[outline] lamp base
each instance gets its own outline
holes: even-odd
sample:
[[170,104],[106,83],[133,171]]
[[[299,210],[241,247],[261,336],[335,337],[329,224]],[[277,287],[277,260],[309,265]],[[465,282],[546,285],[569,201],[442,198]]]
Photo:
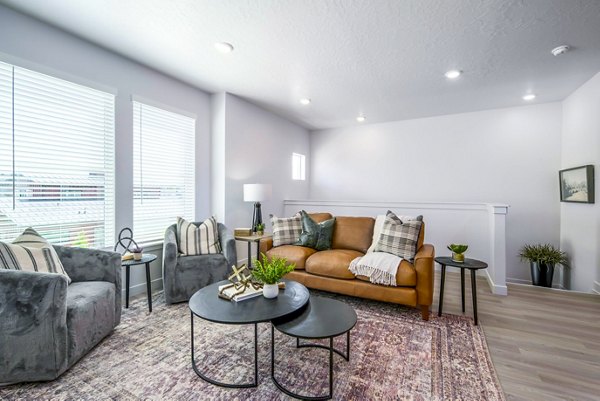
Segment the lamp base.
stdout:
[[253,233],[255,233],[259,230],[257,230],[257,226],[262,223],[262,219],[261,206],[260,202],[255,202],[254,205],[253,217],[252,228]]

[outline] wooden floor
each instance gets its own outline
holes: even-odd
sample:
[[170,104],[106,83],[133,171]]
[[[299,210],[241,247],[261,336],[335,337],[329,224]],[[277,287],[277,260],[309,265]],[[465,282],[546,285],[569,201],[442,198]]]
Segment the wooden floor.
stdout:
[[[495,367],[508,400],[549,401],[559,400],[600,401],[600,296],[584,294],[513,284],[508,287],[509,296],[493,296],[485,279],[479,278],[477,285],[479,323],[483,327]],[[460,275],[447,273],[444,295],[444,313],[461,314],[460,293]],[[466,313],[472,317],[470,278],[466,276]],[[439,290],[439,273],[436,278],[433,312],[437,314]]]

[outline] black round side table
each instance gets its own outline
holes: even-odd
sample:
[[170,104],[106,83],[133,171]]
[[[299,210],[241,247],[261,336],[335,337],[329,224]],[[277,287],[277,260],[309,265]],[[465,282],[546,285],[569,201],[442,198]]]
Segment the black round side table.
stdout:
[[[229,388],[241,388],[256,387],[258,383],[258,342],[257,323],[270,321],[297,312],[306,306],[310,295],[308,289],[303,285],[295,281],[285,280],[285,289],[279,291],[278,297],[270,299],[260,296],[238,302],[226,300],[218,296],[219,286],[231,283],[224,280],[205,287],[197,291],[189,300],[189,306],[191,318],[191,350],[192,368],[199,377],[212,384]],[[254,378],[253,382],[243,384],[222,382],[208,377],[200,370],[196,363],[194,340],[195,335],[194,328],[194,316],[215,323],[239,325],[254,324]]]
[[[271,376],[274,383],[280,390],[289,396],[303,400],[327,400],[333,398],[333,352],[337,353],[348,361],[350,357],[350,330],[356,325],[357,319],[356,313],[352,307],[342,302],[332,299],[312,295],[308,305],[300,315],[292,316],[286,316],[272,320],[271,333]],[[282,333],[296,338],[296,348],[311,347],[323,348],[329,351],[329,394],[320,396],[306,396],[295,393],[284,387],[275,377],[275,349],[274,328]],[[337,336],[346,334],[346,350],[345,354],[333,347],[333,339]],[[307,339],[329,339],[329,346],[310,343],[300,344],[300,338]]]
[[142,255],[141,260],[135,260],[133,259],[122,261],[122,266],[126,268],[126,308],[130,307],[129,306],[129,298],[130,276],[130,267],[132,266],[145,264],[146,273],[147,295],[148,302],[149,312],[152,312],[152,301],[151,286],[150,267],[150,263],[154,261],[157,257],[155,254],[146,253]]
[[441,273],[440,288],[439,303],[438,316],[441,316],[442,312],[445,276],[446,266],[456,267],[461,269],[461,289],[462,311],[464,314],[465,310],[465,269],[471,270],[471,276],[472,294],[474,317],[474,324],[478,325],[477,308],[476,283],[476,270],[484,269],[488,267],[487,263],[474,259],[465,258],[464,262],[459,262],[453,261],[451,257],[436,257],[434,261],[441,265]]

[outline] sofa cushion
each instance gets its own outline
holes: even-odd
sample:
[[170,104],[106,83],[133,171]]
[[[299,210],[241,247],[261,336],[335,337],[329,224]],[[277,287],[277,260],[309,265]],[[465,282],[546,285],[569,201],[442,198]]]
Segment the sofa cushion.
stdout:
[[318,251],[327,250],[331,248],[332,239],[335,222],[335,218],[329,219],[319,223],[315,221],[303,210],[301,212],[302,228],[302,232],[298,241],[295,245],[298,245],[315,249]]
[[345,217],[336,217],[336,221],[333,236],[332,245],[332,249],[346,249],[366,253],[372,241],[375,220],[370,217]]
[[66,272],[53,246],[43,237],[36,232],[33,228],[29,227],[11,243],[0,242],[0,269],[18,270],[34,272],[62,274],[67,278],[69,284],[71,280]]
[[[373,233],[372,242],[366,253],[374,252],[375,247],[379,239],[383,226],[383,224],[386,218],[386,215],[377,215],[375,222]],[[417,244],[417,250],[420,249],[424,242],[424,222],[422,223]],[[415,216],[399,215],[398,218],[403,221],[412,220],[416,220],[423,221],[423,216],[421,215]]]
[[115,323],[115,285],[109,282],[99,281],[74,282],[67,289],[67,347],[68,365],[72,364],[78,360],[113,330]]
[[[409,286],[413,287],[416,286],[417,280],[416,271],[412,263],[406,260],[402,260],[399,265],[396,275],[396,286]],[[356,278],[360,280],[370,282],[369,277],[360,275],[357,275]]]
[[192,223],[178,216],[177,221],[177,236],[179,243],[179,250],[182,255],[196,255],[217,254],[221,253],[221,249],[219,239],[218,224],[215,218],[211,217],[200,223]]
[[365,255],[362,253],[354,250],[338,249],[333,249],[331,250],[321,251],[314,254],[307,259],[305,270],[309,273],[322,276],[343,279],[355,279],[354,275],[348,269],[351,261],[356,258]]
[[270,249],[266,254],[269,258],[275,257],[284,258],[290,263],[295,263],[295,269],[305,269],[306,260],[312,255],[317,252],[316,250],[311,248],[293,245],[284,245],[274,248]]
[[302,225],[300,212],[295,215],[287,218],[281,218],[271,215],[273,246],[274,247],[285,245],[292,245],[299,241],[302,230]]
[[386,216],[380,236],[374,252],[387,252],[408,260],[413,260],[417,251],[417,247],[422,221],[416,220],[411,220],[404,222],[397,217],[393,212],[388,211]]

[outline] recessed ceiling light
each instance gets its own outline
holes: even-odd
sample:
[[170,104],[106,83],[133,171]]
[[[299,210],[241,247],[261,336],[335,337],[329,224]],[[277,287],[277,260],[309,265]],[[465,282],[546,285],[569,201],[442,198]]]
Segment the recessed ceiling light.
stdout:
[[357,117],[356,120],[356,121],[361,123],[365,121],[366,119],[366,117],[365,117],[361,115]]
[[303,105],[307,105],[311,103],[311,99],[309,98],[302,98],[298,101]]
[[217,50],[222,53],[229,53],[233,51],[234,49],[233,45],[227,42],[218,42],[214,44],[214,45]]
[[462,71],[458,70],[450,70],[445,73],[446,78],[451,79],[455,79],[459,77],[462,73]]
[[558,56],[563,54],[569,51],[570,50],[570,46],[566,45],[561,45],[551,50],[551,52],[554,56]]
[[535,99],[536,97],[536,95],[532,93],[528,93],[530,94],[527,94],[522,97],[523,99],[523,100],[527,101],[531,101]]

